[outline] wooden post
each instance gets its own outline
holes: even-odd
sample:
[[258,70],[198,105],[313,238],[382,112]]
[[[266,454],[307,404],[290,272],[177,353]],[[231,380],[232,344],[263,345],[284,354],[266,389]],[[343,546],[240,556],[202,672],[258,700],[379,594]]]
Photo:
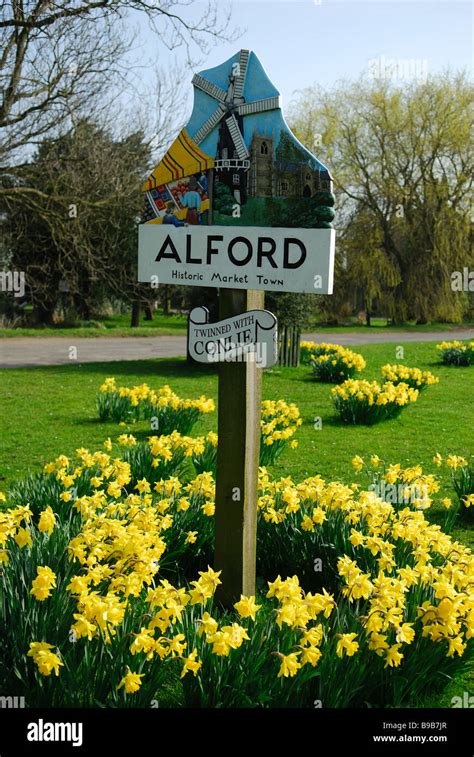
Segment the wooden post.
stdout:
[[[216,530],[215,559],[214,569],[222,571],[222,584],[217,588],[216,599],[228,607],[240,599],[240,594],[251,595],[255,593],[256,564],[256,538],[261,405],[261,391],[262,369],[257,367],[255,360],[248,359],[244,362],[222,362],[219,366],[218,413],[218,437],[215,525]],[[236,315],[251,309],[261,309],[264,305],[264,292],[222,289],[219,296],[220,304],[219,320]]]

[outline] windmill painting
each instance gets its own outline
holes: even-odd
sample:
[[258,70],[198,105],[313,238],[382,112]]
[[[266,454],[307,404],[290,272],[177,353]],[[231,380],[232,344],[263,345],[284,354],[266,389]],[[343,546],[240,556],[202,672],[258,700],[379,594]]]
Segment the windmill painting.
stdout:
[[242,50],[223,64],[196,74],[192,81],[194,88],[194,106],[189,121],[145,183],[146,207],[143,223],[170,223],[176,226],[208,223],[210,210],[213,225],[266,226],[330,228],[334,215],[333,208],[332,179],[328,169],[297,140],[286,123],[281,110],[279,92],[269,79],[256,55],[248,50]]

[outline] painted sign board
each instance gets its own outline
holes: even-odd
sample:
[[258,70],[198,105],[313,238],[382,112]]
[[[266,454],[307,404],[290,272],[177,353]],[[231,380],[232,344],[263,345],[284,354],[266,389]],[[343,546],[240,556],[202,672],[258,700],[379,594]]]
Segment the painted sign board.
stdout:
[[277,357],[277,320],[273,314],[266,310],[250,310],[215,323],[209,323],[209,311],[204,307],[196,307],[189,313],[188,336],[188,350],[191,356],[198,362],[204,363],[219,362],[236,362],[250,360],[254,360],[259,368],[268,368],[275,364]]
[[156,285],[166,284],[324,294],[331,294],[333,289],[335,233],[334,229],[286,229],[282,228],[201,226],[190,230],[162,225],[142,225],[139,230],[140,255],[139,260],[139,281]]
[[[291,132],[282,114],[279,93],[268,77],[256,55],[248,50],[242,50],[220,65],[200,72],[193,77],[194,105],[190,119],[144,184],[146,206],[139,229],[139,282],[158,284],[174,284],[327,294],[332,293],[332,277],[334,265],[335,232],[332,228],[334,200],[332,178],[328,170]],[[285,267],[285,239],[297,240],[289,245]],[[299,258],[298,245],[305,251]],[[221,238],[209,241],[217,233]]]

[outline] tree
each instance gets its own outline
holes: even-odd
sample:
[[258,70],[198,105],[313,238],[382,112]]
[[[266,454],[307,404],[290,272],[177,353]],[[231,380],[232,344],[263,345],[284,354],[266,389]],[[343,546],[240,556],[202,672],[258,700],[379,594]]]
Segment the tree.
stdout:
[[[22,260],[29,270],[30,289],[40,320],[50,320],[57,303],[58,289],[64,280],[77,310],[85,316],[105,292],[117,290],[128,299],[132,290],[139,299],[145,290],[131,281],[130,273],[136,259],[136,224],[130,222],[130,207],[138,217],[142,202],[137,188],[151,163],[151,152],[161,154],[182,125],[181,71],[173,65],[164,72],[157,69],[152,95],[138,77],[145,64],[134,61],[131,16],[145,18],[161,43],[171,50],[179,47],[189,64],[195,54],[202,55],[214,40],[234,38],[229,30],[229,14],[218,10],[217,2],[209,2],[205,9],[193,8],[195,1],[94,0],[7,0],[0,9],[0,220],[4,234],[16,227],[19,236],[9,235],[9,245],[3,245],[2,258]],[[88,150],[102,167],[102,178],[108,174],[108,189],[85,156]],[[130,132],[124,107],[124,92],[136,131],[122,141],[121,134]],[[128,157],[114,176],[120,141],[123,161],[125,153],[137,162],[133,168]],[[82,154],[74,154],[86,132],[89,139],[98,139],[97,145],[83,144]],[[97,236],[99,228],[105,229],[109,248],[106,254]],[[70,184],[63,183],[57,167],[62,166]],[[149,146],[147,167],[143,163],[145,141]],[[109,167],[103,164],[103,156],[114,157]],[[69,206],[78,204],[76,220]],[[129,170],[130,188],[122,183]],[[143,173],[138,179],[135,169],[138,165]],[[114,209],[125,212],[119,220]],[[123,193],[117,204],[117,188]],[[74,172],[70,162],[77,159]]]
[[[382,231],[378,225],[373,223],[373,215],[364,208],[353,213],[342,233],[339,245],[345,260],[343,271],[347,288],[353,290],[352,309],[361,307],[365,313],[366,325],[371,326],[371,319],[376,303],[381,301],[387,289],[400,284],[400,276],[396,268],[384,252]],[[350,308],[346,308],[346,315],[350,313]],[[338,274],[337,281],[341,280]]]
[[467,296],[451,291],[450,274],[473,262],[470,240],[470,215],[469,198],[473,181],[471,172],[473,145],[470,128],[473,88],[464,73],[446,74],[400,88],[389,82],[359,80],[355,83],[344,83],[329,93],[313,87],[302,92],[293,109],[292,127],[302,141],[311,147],[319,134],[321,159],[331,167],[338,192],[337,217],[340,249],[349,275],[344,278],[350,287],[363,282],[368,303],[378,296],[395,323],[413,319],[423,322],[436,319],[459,321],[467,305]]
[[299,365],[301,329],[308,325],[310,317],[314,310],[314,296],[310,294],[302,294],[271,292],[265,292],[265,307],[276,316],[278,323],[279,345],[279,365],[295,366]]
[[45,140],[38,149],[32,161],[16,173],[24,188],[31,188],[38,193],[13,195],[2,202],[5,212],[4,226],[12,256],[12,263],[17,269],[25,271],[28,294],[35,307],[39,322],[51,323],[61,297],[60,290],[67,290],[69,303],[80,318],[89,319],[104,299],[111,296],[130,302],[150,292],[150,288],[137,284],[137,223],[142,207],[141,183],[150,159],[149,147],[141,133],[128,134],[119,140],[89,121],[81,121],[72,133],[55,140]]
[[236,202],[235,198],[228,186],[217,179],[214,182],[213,210],[223,215],[227,215],[231,216]]
[[[122,91],[130,84],[132,72],[137,67],[131,63],[130,52],[133,41],[130,19],[131,11],[145,16],[161,42],[170,49],[180,46],[186,50],[188,62],[194,50],[205,51],[212,40],[224,38],[229,19],[218,11],[216,3],[209,3],[200,16],[193,19],[189,7],[194,1],[184,3],[188,11],[182,16],[183,3],[170,0],[162,0],[158,3],[145,0],[55,0],[7,0],[1,7],[0,18],[0,164],[8,174],[13,164],[25,156],[25,149],[47,136],[71,127],[71,121],[93,112],[96,119],[100,110],[117,96],[119,86]],[[2,190],[24,191],[20,187],[3,186]]]

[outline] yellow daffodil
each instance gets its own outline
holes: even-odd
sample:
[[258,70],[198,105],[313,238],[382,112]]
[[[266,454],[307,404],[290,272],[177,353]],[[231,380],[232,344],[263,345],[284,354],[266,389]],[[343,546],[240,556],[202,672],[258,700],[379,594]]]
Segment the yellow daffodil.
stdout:
[[144,674],[139,674],[128,671],[124,677],[121,680],[117,688],[119,689],[123,686],[126,694],[132,694],[137,692],[141,686],[141,680],[144,676]]
[[281,663],[280,668],[278,673],[278,677],[294,677],[299,669],[303,666],[301,664],[298,660],[299,653],[291,653],[287,655],[280,654]]
[[397,643],[389,648],[386,652],[385,659],[386,659],[385,666],[394,667],[398,667],[400,664],[404,656],[403,654],[399,653],[399,651],[401,644]]
[[358,637],[356,633],[346,633],[344,634],[338,634],[339,639],[337,643],[336,649],[336,653],[338,657],[343,657],[344,653],[349,657],[354,655],[359,649],[359,645],[357,641],[354,640]]
[[199,622],[200,623],[198,631],[198,635],[200,636],[204,633],[209,636],[213,634],[217,631],[218,625],[217,621],[211,617],[209,613],[205,612]]
[[22,548],[26,546],[32,547],[32,540],[30,531],[26,528],[20,528],[15,536],[15,540],[19,547]]
[[197,660],[197,650],[194,648],[190,655],[187,657],[182,658],[183,662],[183,668],[181,673],[180,678],[183,678],[188,672],[192,672],[195,677],[202,665],[202,661]]
[[55,675],[59,677],[59,667],[64,666],[64,665],[59,656],[52,652],[51,651],[54,646],[44,642],[31,642],[29,650],[27,654],[32,657],[34,662],[37,666],[41,675],[48,676],[54,671]]
[[49,505],[45,510],[41,512],[38,524],[38,528],[40,532],[47,533],[49,536],[52,532],[56,524],[56,518],[52,509]]
[[363,458],[358,455],[354,456],[356,457],[353,457],[351,462],[354,469],[358,472],[362,470],[364,466],[364,462]]
[[240,601],[234,604],[234,606],[237,611],[242,618],[250,617],[254,621],[257,612],[262,606],[255,603],[255,597],[253,596],[248,597],[241,595]]

